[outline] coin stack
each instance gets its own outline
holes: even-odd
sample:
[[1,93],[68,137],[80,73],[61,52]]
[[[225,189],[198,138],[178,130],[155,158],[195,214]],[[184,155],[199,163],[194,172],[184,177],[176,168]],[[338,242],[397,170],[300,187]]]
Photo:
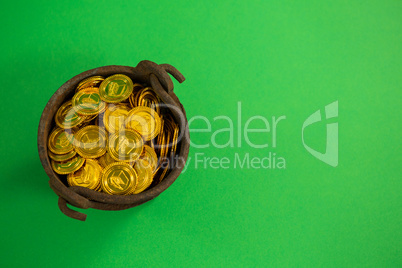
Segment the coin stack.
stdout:
[[80,82],[76,88],[73,98],[64,103],[57,111],[54,119],[56,127],[51,131],[48,140],[48,152],[53,170],[58,174],[67,175],[67,182],[69,186],[79,186],[113,195],[127,195],[140,193],[162,181],[168,171],[172,157],[176,152],[179,129],[168,109],[163,109],[163,104],[152,88],[132,81],[128,76],[121,74],[116,74],[106,78],[99,76],[90,77]]

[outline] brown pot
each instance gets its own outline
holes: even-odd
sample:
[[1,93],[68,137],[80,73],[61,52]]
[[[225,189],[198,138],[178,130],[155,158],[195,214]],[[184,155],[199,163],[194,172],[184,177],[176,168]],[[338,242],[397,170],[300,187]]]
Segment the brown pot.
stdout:
[[[131,208],[142,204],[156,197],[165,190],[177,179],[184,167],[188,155],[190,142],[189,137],[188,123],[183,106],[173,91],[173,83],[168,73],[181,83],[185,80],[182,74],[175,68],[168,64],[159,64],[149,61],[141,61],[136,67],[122,66],[115,65],[100,67],[86,71],[72,78],[62,85],[52,96],[45,107],[40,120],[38,131],[38,149],[41,162],[49,178],[49,182],[50,186],[59,197],[58,205],[61,211],[68,216],[80,220],[85,221],[86,215],[82,213],[75,211],[67,207],[67,203],[79,208],[92,208],[104,210],[121,210]],[[180,140],[177,146],[177,154],[180,160],[175,163],[163,181],[156,185],[139,194],[126,196],[110,195],[92,190],[87,188],[75,186],[70,188],[64,183],[60,176],[53,171],[48,155],[47,142],[49,133],[54,126],[54,116],[58,109],[67,99],[71,99],[79,82],[84,79],[93,76],[100,75],[106,77],[117,73],[127,75],[134,81],[150,85],[165,104],[169,105],[172,114],[175,121],[179,124],[180,132],[183,136]]]

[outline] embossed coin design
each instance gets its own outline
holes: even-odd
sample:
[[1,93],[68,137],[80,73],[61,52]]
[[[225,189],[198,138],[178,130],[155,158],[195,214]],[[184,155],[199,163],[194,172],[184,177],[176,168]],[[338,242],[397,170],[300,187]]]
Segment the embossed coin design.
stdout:
[[74,95],[72,101],[72,105],[74,109],[78,114],[85,115],[95,115],[105,110],[106,106],[106,103],[101,100],[99,94],[99,89],[97,88],[92,87],[90,88],[86,88],[81,90]]
[[85,158],[97,158],[103,155],[106,151],[107,139],[107,135],[106,131],[98,126],[90,125],[81,129],[76,133],[75,138],[74,145],[76,150],[78,154]]
[[125,104],[112,104],[110,105],[109,105],[104,114],[103,119],[104,125],[107,131],[113,133],[118,132],[125,127],[125,121],[130,110],[129,106]]
[[156,137],[159,133],[161,129],[161,121],[159,115],[151,108],[143,106],[138,106],[140,107],[133,108],[128,115],[126,122],[126,128],[135,130],[140,133],[144,140],[148,141]]
[[111,164],[104,169],[101,184],[102,182],[102,190],[109,194],[124,195],[134,191],[136,187],[138,182],[137,175],[136,171],[129,164],[122,162],[117,162]]
[[133,130],[126,129],[112,135],[109,140],[109,152],[112,158],[118,161],[129,162],[134,161],[139,158],[143,150],[144,144],[140,134]]
[[85,160],[85,159],[77,155],[71,159],[64,162],[57,162],[53,160],[51,160],[51,164],[54,171],[59,174],[68,174],[73,172],[79,169],[84,164]]
[[68,101],[62,105],[58,110],[56,113],[55,117],[55,121],[58,126],[65,129],[69,129],[80,125],[86,118],[85,116],[81,115],[78,114],[72,107],[72,101]]
[[108,103],[116,103],[121,102],[128,99],[133,90],[133,83],[131,79],[127,76],[122,74],[118,74],[107,77],[100,85],[99,90],[100,98],[104,101]]
[[96,189],[100,186],[101,179],[102,173],[102,168],[98,163],[96,160],[91,159],[87,159],[84,166],[82,167],[78,170],[72,173],[68,174],[67,179],[68,184],[71,186],[79,186],[84,187],[95,190]]
[[70,141],[72,137],[67,137],[71,134],[66,133],[64,129],[60,128],[55,128],[51,133],[48,140],[48,149],[55,154],[59,154],[59,155],[68,153],[74,149],[73,145]]

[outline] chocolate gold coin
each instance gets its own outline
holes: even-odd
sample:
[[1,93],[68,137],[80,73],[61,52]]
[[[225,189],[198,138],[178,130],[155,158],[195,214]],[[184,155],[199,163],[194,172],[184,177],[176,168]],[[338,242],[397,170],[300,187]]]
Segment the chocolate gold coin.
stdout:
[[153,168],[148,161],[147,161],[143,159],[140,159],[136,161],[134,165],[134,169],[137,173],[138,177],[138,184],[133,193],[133,194],[137,194],[142,192],[146,189],[152,184],[153,174]]
[[133,86],[133,91],[131,95],[129,97],[129,102],[132,108],[139,106],[138,103],[138,97],[141,92],[144,88],[141,84],[137,83],[136,82]]
[[107,136],[106,131],[98,126],[90,125],[81,129],[75,134],[75,138],[74,143],[75,149],[79,155],[85,158],[97,158],[103,155],[106,151],[107,140]]
[[160,183],[164,178],[168,171],[170,162],[168,158],[165,158],[163,162],[161,163],[159,171],[160,175],[155,175],[157,183]]
[[125,127],[125,121],[130,110],[130,106],[123,104],[110,104],[105,111],[103,118],[103,122],[105,127],[108,132],[113,133],[118,132]]
[[108,103],[116,103],[121,102],[128,99],[133,90],[133,83],[131,79],[127,76],[122,74],[118,74],[107,77],[101,84],[99,90],[100,98],[104,101]]
[[49,149],[48,153],[49,157],[55,161],[60,162],[66,161],[70,159],[76,155],[76,151],[73,150],[65,154],[56,154],[52,153]]
[[73,158],[63,162],[57,162],[53,160],[51,160],[51,165],[54,171],[59,174],[68,174],[73,172],[81,168],[85,161],[85,159],[77,155],[78,156],[73,157]]
[[153,171],[157,168],[158,162],[158,158],[156,153],[154,149],[151,147],[147,145],[144,145],[144,148],[142,153],[141,158],[142,159],[146,160],[151,166]]
[[100,186],[101,179],[102,173],[102,168],[98,163],[96,160],[91,159],[87,159],[84,166],[83,166],[78,170],[72,173],[68,174],[67,179],[68,184],[71,186],[79,186],[84,187],[95,190],[96,189]]
[[51,133],[48,140],[48,149],[55,154],[59,154],[60,155],[65,154],[73,150],[74,149],[73,145],[71,141],[72,138],[69,136],[72,134],[68,134],[64,129],[60,128],[55,128]]
[[56,113],[55,117],[55,121],[58,126],[65,129],[69,129],[80,125],[86,118],[86,117],[77,113],[72,107],[72,101],[68,101],[62,105],[58,110]]
[[109,194],[124,195],[134,191],[137,185],[138,181],[137,174],[135,170],[129,164],[122,162],[117,162],[111,164],[104,169],[101,182],[102,188],[103,191]]
[[159,114],[160,114],[160,104],[159,106],[160,101],[159,97],[156,95],[152,88],[148,87],[144,88],[140,85],[138,84],[134,84],[134,87],[133,94],[131,94],[129,99],[132,107],[142,106],[146,106],[152,108]]
[[126,128],[132,129],[140,133],[144,140],[148,141],[154,138],[159,134],[161,127],[161,121],[159,115],[152,109],[148,107],[142,106],[138,106],[140,107],[133,108],[128,115],[126,122]]
[[87,78],[81,81],[78,85],[76,89],[76,93],[77,92],[83,89],[90,87],[99,87],[99,86],[104,79],[104,77],[102,76],[94,76]]
[[99,158],[98,161],[100,165],[104,168],[113,163],[117,161],[109,155],[111,154],[109,154],[106,150],[106,153]]
[[173,155],[177,154],[176,153],[177,145],[178,141],[179,129],[176,125],[175,127],[172,141],[173,145],[172,150]]
[[132,162],[138,159],[142,153],[144,144],[140,134],[133,130],[126,129],[114,134],[110,137],[109,142],[108,151],[111,157],[117,161],[128,162]]
[[72,106],[75,111],[79,114],[84,115],[95,115],[105,110],[106,106],[106,103],[101,100],[99,94],[99,89],[97,88],[92,87],[90,88],[86,88],[81,90],[74,95],[72,101]]

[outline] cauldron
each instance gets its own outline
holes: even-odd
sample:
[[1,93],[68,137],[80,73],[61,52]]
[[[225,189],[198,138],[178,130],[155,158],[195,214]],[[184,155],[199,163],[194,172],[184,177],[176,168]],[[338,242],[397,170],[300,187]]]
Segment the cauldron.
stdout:
[[[139,63],[136,67],[112,65],[97,68],[89,70],[75,76],[62,85],[52,96],[45,107],[40,120],[38,131],[38,150],[41,162],[49,178],[49,184],[52,190],[59,196],[58,205],[61,211],[66,215],[72,218],[84,221],[86,220],[86,214],[70,209],[67,204],[84,209],[91,208],[103,210],[121,210],[131,208],[142,204],[156,197],[170,186],[175,181],[182,171],[188,156],[190,142],[189,137],[188,123],[184,109],[178,98],[173,91],[173,83],[169,75],[172,75],[178,82],[182,83],[185,79],[183,75],[174,67],[168,64],[158,64],[145,60]],[[159,183],[139,194],[123,196],[115,195],[111,195],[86,188],[77,186],[69,187],[63,179],[61,175],[56,174],[52,169],[50,160],[48,156],[48,151],[47,144],[49,133],[54,126],[54,116],[60,106],[74,95],[75,89],[79,82],[86,78],[93,76],[102,76],[106,77],[114,74],[123,74],[129,76],[133,81],[142,83],[151,86],[154,91],[168,108],[175,121],[179,126],[181,137],[177,145],[176,157],[181,161],[176,161],[169,171],[166,177]]]

